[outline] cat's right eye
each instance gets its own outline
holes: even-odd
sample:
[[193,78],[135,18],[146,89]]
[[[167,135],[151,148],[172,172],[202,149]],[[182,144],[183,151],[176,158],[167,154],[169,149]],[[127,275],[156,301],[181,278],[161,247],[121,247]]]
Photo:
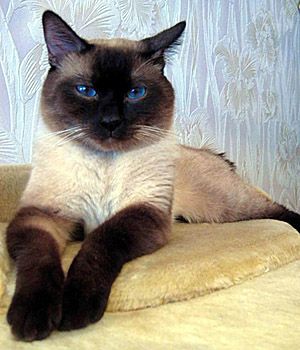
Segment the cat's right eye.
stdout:
[[76,85],[76,88],[77,92],[86,97],[95,97],[97,94],[96,90],[93,88],[86,85]]

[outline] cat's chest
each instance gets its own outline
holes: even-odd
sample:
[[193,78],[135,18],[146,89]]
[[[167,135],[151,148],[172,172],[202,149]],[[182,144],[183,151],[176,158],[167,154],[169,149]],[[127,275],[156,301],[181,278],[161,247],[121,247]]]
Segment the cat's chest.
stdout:
[[[131,190],[126,184],[127,175],[125,171],[120,171],[120,160],[117,160],[112,157],[107,157],[99,160],[92,159],[88,159],[73,166],[76,173],[76,178],[74,184],[74,191],[70,191],[67,195],[69,198],[69,207],[72,212],[78,212],[78,216],[83,216],[86,226],[88,232],[95,228],[109,217],[113,215],[122,205],[125,196],[130,194]],[[123,161],[124,170],[126,169],[126,160]]]
[[[68,166],[69,170],[65,171],[71,175],[65,181],[64,190],[65,198],[68,198],[67,204],[61,204],[62,210],[67,210],[84,220],[87,232],[91,231],[117,212],[122,209],[133,204],[144,202],[150,203],[166,210],[169,208],[172,197],[172,192],[174,173],[173,162],[172,158],[161,152],[159,156],[150,148],[143,151],[129,152],[119,155],[104,155],[96,157],[92,157],[82,156],[74,161],[70,160]],[[68,185],[73,183],[73,188]]]
[[86,152],[81,148],[70,144],[55,148],[44,143],[37,151],[35,157],[35,165],[28,185],[23,195],[22,204],[39,206],[52,209],[73,220],[84,220],[87,233],[91,231],[117,212],[122,209],[136,203],[146,202],[168,212],[170,211],[172,199],[175,167],[174,162],[176,155],[176,146],[172,139],[166,139],[152,146],[148,146],[138,150],[115,154],[93,154]]

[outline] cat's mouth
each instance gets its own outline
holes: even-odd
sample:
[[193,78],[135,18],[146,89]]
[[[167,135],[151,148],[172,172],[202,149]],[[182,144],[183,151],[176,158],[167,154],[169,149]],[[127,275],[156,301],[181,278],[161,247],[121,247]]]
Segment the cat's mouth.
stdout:
[[123,139],[115,137],[111,136],[113,137],[108,137],[104,139],[94,138],[90,138],[87,140],[85,140],[85,145],[89,146],[88,147],[97,151],[103,151],[107,152],[114,151],[127,151],[133,148],[137,148],[137,144],[131,141],[133,140],[129,139]]
[[131,126],[133,127],[121,130],[117,129],[113,130],[107,130],[103,131],[98,130],[98,132],[90,133],[88,137],[84,141],[85,145],[95,150],[102,151],[128,151],[133,149],[143,147],[155,143],[165,136],[168,132],[168,131],[153,127],[147,126]]
[[134,133],[130,130],[119,129],[117,128],[113,130],[109,130],[101,128],[96,131],[87,133],[87,137],[85,137],[84,142],[85,146],[87,146],[92,149],[99,151],[126,151],[132,148],[137,146],[138,142],[135,138]]

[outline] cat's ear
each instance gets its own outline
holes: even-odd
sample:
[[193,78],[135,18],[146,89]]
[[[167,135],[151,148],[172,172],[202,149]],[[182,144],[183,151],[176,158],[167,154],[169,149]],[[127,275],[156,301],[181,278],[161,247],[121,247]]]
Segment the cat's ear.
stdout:
[[49,11],[44,12],[42,20],[43,22],[44,36],[48,51],[49,61],[50,65],[54,67],[58,66],[66,54],[73,52],[80,52],[86,50],[90,45],[83,39],[78,36],[69,25],[56,14],[54,12],[47,10]]
[[186,26],[186,22],[184,21],[178,23],[172,27],[161,32],[152,37],[141,40],[141,47],[142,55],[148,58],[152,58],[154,63],[160,65],[162,70],[164,68],[166,55],[174,50],[174,48],[180,44],[180,38]]

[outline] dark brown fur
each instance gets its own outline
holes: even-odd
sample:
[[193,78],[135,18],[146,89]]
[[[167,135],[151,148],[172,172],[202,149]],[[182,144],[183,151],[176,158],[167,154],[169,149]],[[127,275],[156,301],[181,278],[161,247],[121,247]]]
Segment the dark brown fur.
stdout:
[[[163,130],[169,130],[172,124],[173,116],[174,92],[172,86],[162,72],[162,66],[165,60],[161,51],[158,56],[152,55],[153,47],[146,48],[152,41],[131,42],[114,47],[107,44],[105,40],[91,44],[78,37],[76,37],[84,51],[72,51],[67,53],[67,59],[59,61],[51,59],[52,67],[49,72],[43,87],[42,104],[44,119],[47,125],[54,131],[64,130],[76,126],[80,126],[84,129],[85,137],[79,137],[76,141],[95,150],[128,150],[133,147],[141,147],[144,141],[147,145],[147,137],[138,137],[139,126],[154,126]],[[132,88],[141,84],[147,87],[146,97],[141,101],[130,102],[126,97],[126,93]],[[97,95],[92,98],[87,98],[79,94],[75,88],[77,84],[92,86],[96,89]],[[118,127],[111,132],[104,127],[106,120],[114,120],[119,122]],[[48,15],[44,15],[44,23],[49,22]],[[48,34],[50,42],[54,39]],[[67,28],[62,29],[68,32]],[[57,25],[61,25],[60,20]]]
[[216,154],[227,163],[230,167],[232,171],[235,171],[236,169],[236,167],[235,163],[229,160],[226,155],[225,152],[220,153]]
[[52,329],[59,324],[61,317],[61,300],[63,289],[64,275],[60,264],[59,249],[57,244],[49,233],[33,226],[28,226],[24,225],[27,219],[36,216],[45,218],[48,215],[36,208],[22,208],[7,229],[7,245],[9,254],[16,261],[17,277],[15,293],[7,315],[8,323],[11,325],[13,334],[19,338],[29,341],[36,339],[42,339],[48,336]]
[[288,223],[292,226],[300,233],[300,215],[297,213],[292,211],[281,205],[280,206],[282,210],[279,213],[275,214],[270,217],[272,219],[283,221]]
[[134,205],[123,210],[118,213],[89,235],[84,242],[82,248],[70,267],[64,289],[63,306],[63,318],[59,328],[61,330],[70,330],[84,327],[90,323],[98,321],[102,316],[106,306],[112,284],[122,267],[124,263],[142,255],[151,253],[164,245],[167,241],[167,235],[170,229],[170,217],[165,214],[158,209],[142,202],[140,205]]
[[[59,218],[33,207],[23,208],[18,213],[7,229],[7,245],[10,256],[16,261],[17,272],[17,282],[15,294],[6,319],[12,327],[13,334],[19,338],[29,341],[42,339],[48,336],[53,329],[59,325],[61,330],[67,330],[83,327],[92,322],[96,322],[102,315],[106,306],[112,284],[124,263],[142,255],[155,251],[166,243],[171,222],[170,217],[151,205],[141,203],[122,210],[89,235],[71,266],[65,283],[63,303],[62,302],[64,279],[60,261],[60,257],[58,244],[49,232],[41,230],[33,225],[26,225],[26,221],[35,217],[60,221]],[[62,310],[64,319],[61,321]]]

